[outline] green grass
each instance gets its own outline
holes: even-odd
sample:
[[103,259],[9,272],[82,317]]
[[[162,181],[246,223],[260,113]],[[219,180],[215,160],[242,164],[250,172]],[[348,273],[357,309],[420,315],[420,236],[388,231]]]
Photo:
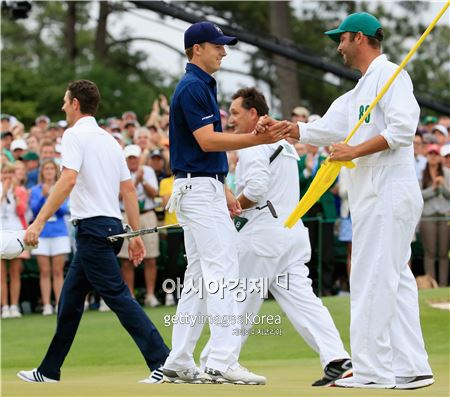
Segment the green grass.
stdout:
[[[271,326],[282,330],[283,336],[251,336],[241,353],[240,363],[268,377],[268,386],[202,385],[145,385],[135,383],[148,375],[144,361],[134,344],[113,313],[88,312],[84,315],[76,338],[62,370],[62,382],[57,384],[31,384],[20,381],[15,375],[19,369],[30,369],[38,365],[45,353],[54,331],[56,320],[54,316],[50,318],[39,315],[29,315],[22,318],[2,321],[2,396],[9,396],[178,396],[271,396],[388,396],[392,395],[449,396],[449,311],[430,308],[425,302],[430,299],[444,299],[449,297],[449,288],[421,292],[420,297],[422,325],[427,349],[437,382],[431,387],[411,392],[388,390],[363,390],[311,388],[310,383],[321,376],[321,367],[317,356],[304,342],[291,325],[275,301],[264,302],[262,314],[281,314],[282,324]],[[345,296],[323,299],[332,315],[344,341],[345,346],[349,348],[349,300]],[[169,345],[171,340],[171,328],[164,326],[163,315],[176,313],[173,308],[156,308],[147,311]],[[205,331],[196,352],[197,356],[209,336]]]

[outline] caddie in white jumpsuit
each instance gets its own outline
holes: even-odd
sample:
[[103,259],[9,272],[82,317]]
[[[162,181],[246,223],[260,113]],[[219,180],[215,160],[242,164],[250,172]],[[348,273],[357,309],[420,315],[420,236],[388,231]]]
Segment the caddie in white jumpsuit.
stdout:
[[349,202],[353,226],[353,239],[352,266],[350,278],[351,300],[351,349],[353,365],[353,377],[336,381],[336,385],[344,387],[412,389],[431,385],[434,381],[425,348],[420,325],[417,286],[408,263],[411,253],[410,244],[423,207],[423,202],[414,168],[412,143],[418,122],[420,109],[413,95],[413,86],[407,71],[402,71],[347,145],[341,143],[345,138],[397,68],[380,52],[383,33],[379,22],[372,14],[358,13],[347,17],[338,28],[326,33],[339,44],[338,51],[342,56],[346,65],[361,71],[362,75],[354,89],[335,100],[322,119],[310,124],[292,125],[291,136],[300,137],[301,142],[320,146],[334,144],[331,149],[331,160],[354,160],[356,167],[350,171]]
[[[257,316],[264,299],[261,288],[253,289],[251,285],[259,282],[259,287],[267,283],[268,289],[280,305],[297,331],[320,356],[320,360],[325,373],[323,378],[312,384],[316,386],[332,386],[336,379],[351,375],[351,362],[328,310],[314,293],[308,276],[309,270],[305,263],[310,262],[311,252],[308,231],[300,220],[293,229],[288,229],[283,226],[284,220],[298,201],[300,195],[298,168],[297,164],[298,156],[293,146],[284,140],[277,143],[253,147],[239,150],[236,172],[237,194],[243,208],[254,208],[242,213],[241,217],[248,220],[239,231],[237,239],[239,264],[239,275],[241,283],[239,310],[239,314],[244,318]],[[230,109],[229,123],[233,125],[236,134],[247,133],[253,130],[260,116],[267,114],[268,109],[264,96],[254,88],[242,88],[234,94]],[[243,345],[252,327],[252,322],[245,321],[235,329],[241,333]],[[268,200],[272,203],[278,215],[276,220],[268,209],[256,210],[254,206],[263,206]],[[205,362],[209,352],[209,343],[203,352],[201,361]],[[279,155],[271,160],[280,144],[283,148]]]

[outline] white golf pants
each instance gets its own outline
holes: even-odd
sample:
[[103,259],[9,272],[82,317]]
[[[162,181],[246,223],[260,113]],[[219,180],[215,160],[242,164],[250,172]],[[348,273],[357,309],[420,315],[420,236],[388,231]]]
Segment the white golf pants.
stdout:
[[177,217],[183,227],[188,264],[185,274],[183,290],[178,305],[176,314],[179,319],[187,315],[192,315],[190,324],[173,323],[172,349],[164,367],[177,371],[193,367],[195,363],[193,357],[194,349],[202,331],[206,319],[210,319],[211,349],[208,359],[207,366],[220,371],[225,371],[237,363],[240,350],[240,338],[232,335],[232,327],[220,321],[225,318],[237,315],[237,303],[228,289],[222,287],[230,279],[238,279],[238,261],[236,243],[236,231],[227,208],[223,184],[212,178],[201,177],[176,179],[174,183],[174,195],[179,194]]

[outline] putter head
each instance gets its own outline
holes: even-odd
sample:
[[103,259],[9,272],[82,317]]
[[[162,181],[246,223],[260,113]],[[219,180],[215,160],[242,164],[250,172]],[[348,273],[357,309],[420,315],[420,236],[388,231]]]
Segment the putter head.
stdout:
[[123,223],[122,226],[123,224],[124,233],[128,233],[133,231],[133,230],[129,224]]
[[278,218],[277,212],[276,211],[272,203],[268,200],[267,199],[266,205],[268,208],[271,214],[274,218]]

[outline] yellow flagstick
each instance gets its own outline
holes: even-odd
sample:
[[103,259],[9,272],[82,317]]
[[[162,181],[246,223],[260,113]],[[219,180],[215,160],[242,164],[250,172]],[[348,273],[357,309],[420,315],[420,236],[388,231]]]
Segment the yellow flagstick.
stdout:
[[[298,221],[314,204],[332,184],[337,177],[342,167],[355,168],[354,162],[348,161],[330,161],[328,157],[322,164],[308,190],[285,222],[285,227],[292,228]],[[450,5],[450,0],[449,0],[440,11],[433,20],[417,42],[409,52],[391,77],[383,87],[377,96],[361,117],[355,126],[344,141],[344,143],[348,143],[363,122],[387,91],[390,87],[395,79],[409,61]]]

